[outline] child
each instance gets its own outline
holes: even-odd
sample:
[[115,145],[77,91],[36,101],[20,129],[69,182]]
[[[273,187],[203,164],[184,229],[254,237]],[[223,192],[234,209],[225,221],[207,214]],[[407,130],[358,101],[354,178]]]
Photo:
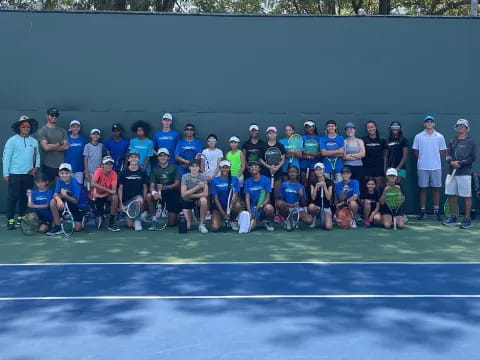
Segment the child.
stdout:
[[90,133],[90,143],[86,144],[83,152],[84,158],[85,179],[87,183],[87,189],[90,185],[91,178],[95,172],[95,170],[101,166],[101,162],[103,153],[103,144],[99,142],[100,137],[101,133],[99,129],[93,128]]
[[381,223],[380,205],[379,200],[379,195],[376,189],[376,182],[374,177],[366,177],[366,192],[361,194],[361,202],[363,210],[364,220],[364,224],[366,228],[370,228],[377,223]]
[[[325,164],[319,162],[314,165],[314,173],[315,177],[313,178],[310,186],[311,198],[312,202],[308,208],[309,212],[313,217],[317,217],[320,213],[322,206],[324,211],[325,221],[322,227],[327,230],[332,230],[333,226],[333,218],[332,214],[331,203],[333,192],[333,181],[325,177]],[[316,225],[314,220],[310,227],[315,227]]]
[[226,156],[226,160],[230,161],[231,167],[231,175],[237,177],[241,186],[243,186],[244,180],[244,173],[246,166],[245,157],[243,153],[239,148],[240,143],[240,139],[236,136],[232,136],[229,140],[230,148],[231,146],[231,151],[227,152]]
[[52,214],[54,225],[47,235],[53,235],[62,234],[61,226],[60,213],[64,208],[67,202],[69,209],[73,216],[75,223],[75,231],[81,231],[82,227],[81,221],[83,217],[84,211],[87,206],[87,196],[83,188],[72,176],[72,168],[70,164],[66,163],[62,163],[59,167],[59,178],[56,184],[53,197],[50,203],[50,209]]
[[71,164],[72,168],[72,176],[76,179],[79,184],[83,184],[84,178],[84,157],[83,159],[85,145],[89,142],[86,137],[79,135],[81,125],[78,120],[72,120],[70,123],[70,129],[69,127],[70,134],[68,137],[68,141],[70,145],[65,154],[65,162]]
[[214,178],[219,175],[220,169],[219,164],[223,159],[223,154],[222,150],[218,149],[216,146],[218,138],[215,134],[210,134],[207,139],[207,143],[208,147],[202,151],[201,162],[201,170],[205,175],[207,177],[207,181],[210,182]]
[[130,146],[129,151],[139,154],[139,166],[149,175],[151,170],[150,161],[151,156],[153,156],[153,141],[148,138],[147,137],[150,130],[150,125],[143,121],[138,121],[132,125],[131,130],[137,137],[130,139]]
[[[341,170],[342,181],[338,182],[335,186],[335,191],[337,203],[337,211],[344,207],[348,207],[352,213],[353,219],[355,219],[359,210],[359,206],[358,201],[360,192],[359,189],[359,183],[357,180],[351,179],[351,172],[349,167],[343,167]],[[352,220],[351,224],[351,228],[357,228],[356,220]]]
[[185,125],[184,130],[184,138],[180,139],[177,144],[175,151],[175,159],[177,162],[178,168],[180,172],[180,175],[182,175],[189,172],[189,167],[191,163],[194,159],[198,159],[201,155],[202,151],[202,145],[200,141],[195,138],[195,126],[189,123]]
[[52,190],[48,188],[48,179],[45,175],[41,173],[37,173],[35,177],[35,184],[38,188],[34,190],[27,190],[28,204],[28,210],[36,213],[40,221],[40,225],[39,230],[40,233],[46,233],[49,229],[50,225],[52,221],[52,215],[50,211],[50,202],[53,196]]
[[[385,186],[381,193],[382,194],[379,200],[380,204],[381,204],[380,211],[382,215],[382,222],[385,229],[391,228],[392,224],[392,220],[393,214],[389,207],[386,204],[386,193],[390,188],[395,187],[401,190],[402,194],[402,205],[405,201],[405,197],[401,188],[397,183],[398,174],[397,170],[393,168],[389,168],[386,172],[387,181]],[[403,219],[404,210],[403,212],[403,206],[401,205],[398,209],[395,216],[396,220],[397,228],[401,229],[405,227]]]
[[333,120],[327,120],[325,128],[325,135],[320,138],[320,147],[323,158],[323,163],[325,166],[325,170],[327,177],[331,179],[335,183],[339,182],[342,178],[339,173],[339,170],[343,168],[343,157],[345,154],[345,145],[343,136],[338,135],[338,130],[336,122]]
[[130,144],[129,140],[122,138],[122,128],[120,124],[116,123],[112,125],[112,137],[108,140],[104,142],[104,148],[107,155],[112,157],[114,161],[114,166],[113,170],[119,173],[123,170],[125,163],[125,155],[127,154]]

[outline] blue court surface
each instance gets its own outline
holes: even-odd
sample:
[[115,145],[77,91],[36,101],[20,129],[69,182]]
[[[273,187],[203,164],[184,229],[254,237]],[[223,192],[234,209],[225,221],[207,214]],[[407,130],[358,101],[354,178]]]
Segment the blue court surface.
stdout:
[[199,264],[76,264],[0,265],[0,359],[17,360],[52,359],[357,359],[476,359],[480,355],[480,264],[472,263],[219,263]]

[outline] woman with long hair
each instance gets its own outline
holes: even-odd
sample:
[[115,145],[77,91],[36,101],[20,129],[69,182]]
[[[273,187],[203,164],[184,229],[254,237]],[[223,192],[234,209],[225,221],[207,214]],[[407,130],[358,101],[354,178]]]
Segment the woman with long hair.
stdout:
[[385,155],[386,141],[380,137],[375,121],[370,120],[366,122],[367,136],[363,137],[366,152],[365,157],[363,160],[364,166],[364,176],[374,177],[377,185],[377,191],[384,184],[385,164]]
[[398,181],[400,182],[406,178],[406,163],[408,155],[408,144],[407,140],[403,135],[400,122],[398,121],[392,121],[390,125],[389,137],[388,137],[386,145],[386,156],[385,158],[386,168],[395,168],[398,172]]
[[363,160],[362,160],[365,156],[365,145],[362,139],[356,137],[356,131],[355,126],[353,122],[348,122],[345,127],[346,138],[345,139],[345,154],[343,158],[345,166],[350,167],[352,174],[352,179],[358,180],[361,185],[364,181]]

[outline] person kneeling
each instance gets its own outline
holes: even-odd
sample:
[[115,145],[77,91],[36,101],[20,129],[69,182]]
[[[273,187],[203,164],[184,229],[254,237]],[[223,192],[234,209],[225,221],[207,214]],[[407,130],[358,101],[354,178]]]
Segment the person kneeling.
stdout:
[[200,161],[196,159],[189,164],[190,173],[183,174],[181,181],[181,187],[182,207],[187,223],[187,229],[190,230],[192,225],[195,207],[199,207],[200,212],[199,227],[199,231],[202,233],[208,233],[208,230],[204,224],[207,211],[208,185],[206,176],[202,173],[200,173]]
[[307,209],[314,219],[310,227],[320,226],[327,230],[331,230],[333,227],[333,223],[331,206],[331,202],[333,191],[333,181],[325,177],[325,165],[319,162],[314,165],[315,176],[310,186],[311,198],[312,202]]
[[[404,212],[402,206],[405,200],[405,197],[402,190],[400,185],[397,184],[397,179],[398,173],[396,169],[391,168],[386,171],[387,178],[387,182],[383,190],[381,190],[381,196],[379,201],[381,205],[380,210],[381,215],[382,213],[382,222],[385,229],[391,228],[393,220],[393,217],[395,217],[396,225],[397,228],[404,228],[405,226],[403,219]],[[390,201],[389,196],[390,191],[392,190],[396,191],[393,189],[397,189],[399,191],[399,195],[398,199],[394,196],[392,196],[392,201]]]
[[[342,181],[337,183],[335,186],[336,199],[337,203],[337,217],[338,223],[341,227],[348,228],[355,228],[357,227],[355,219],[359,210],[359,206],[358,201],[360,192],[359,189],[359,184],[357,180],[351,178],[351,171],[349,167],[343,167],[341,170]],[[346,211],[342,209],[346,207],[349,210],[353,219],[350,224],[340,222],[343,218],[343,213]],[[346,218],[350,220],[350,215]]]

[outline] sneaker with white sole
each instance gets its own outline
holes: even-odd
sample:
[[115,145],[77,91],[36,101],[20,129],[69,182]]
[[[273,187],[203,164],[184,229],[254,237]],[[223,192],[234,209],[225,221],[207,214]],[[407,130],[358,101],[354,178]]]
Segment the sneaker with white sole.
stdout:
[[352,220],[351,227],[353,229],[357,228],[357,225],[355,220]]
[[199,231],[203,234],[208,233],[208,229],[206,228],[205,224],[200,224],[198,228],[199,228]]
[[143,229],[142,225],[140,220],[135,220],[134,223],[134,230],[137,231],[142,231]]
[[232,230],[235,231],[239,231],[239,227],[240,229],[238,222],[234,221],[233,220],[230,224]]
[[274,231],[274,227],[269,220],[265,220],[263,221],[265,228],[269,231]]

